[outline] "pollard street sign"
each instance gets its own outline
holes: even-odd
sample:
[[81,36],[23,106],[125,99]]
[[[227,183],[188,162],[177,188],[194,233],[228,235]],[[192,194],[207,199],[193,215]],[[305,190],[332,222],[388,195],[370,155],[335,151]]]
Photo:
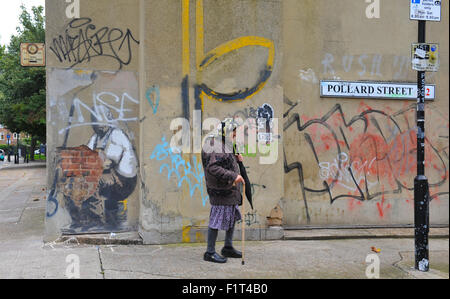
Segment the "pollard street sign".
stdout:
[[[328,97],[335,98],[353,98],[376,99],[408,100],[417,100],[417,84],[413,83],[403,83],[359,81],[341,81],[331,80],[327,81],[323,80],[320,83],[320,96],[324,98]],[[435,85],[426,85],[426,100],[435,100]]]
[[441,0],[411,0],[410,7],[410,20],[436,21],[441,21]]

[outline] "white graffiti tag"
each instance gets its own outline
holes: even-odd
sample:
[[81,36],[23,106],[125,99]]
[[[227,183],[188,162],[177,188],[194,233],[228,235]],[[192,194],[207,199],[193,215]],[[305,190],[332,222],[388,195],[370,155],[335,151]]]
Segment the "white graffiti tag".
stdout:
[[[125,108],[128,101],[134,104],[139,104],[138,101],[126,93],[123,93],[121,97],[111,92],[101,92],[101,93],[93,95],[93,108],[90,107],[77,97],[73,101],[71,110],[74,115],[69,116],[69,125],[58,132],[62,135],[65,131],[75,127],[98,125],[116,128],[119,122],[134,122],[139,119],[136,117],[128,117],[124,114],[132,113],[134,110]],[[111,111],[111,115],[105,115],[105,109],[101,109],[102,106],[107,108]],[[87,120],[83,114],[83,110],[88,112],[91,118]],[[111,104],[111,98],[113,103],[118,103],[117,107]],[[107,101],[108,96],[110,100]]]
[[378,184],[378,182],[373,182],[369,181],[367,177],[376,159],[377,158],[373,158],[370,162],[365,160],[362,164],[360,161],[349,161],[349,156],[345,153],[339,153],[332,163],[328,162],[323,162],[319,164],[320,170],[319,175],[321,179],[325,181],[330,180],[336,180],[339,185],[349,190],[353,191],[357,191],[357,184],[366,183],[369,190],[370,189]]

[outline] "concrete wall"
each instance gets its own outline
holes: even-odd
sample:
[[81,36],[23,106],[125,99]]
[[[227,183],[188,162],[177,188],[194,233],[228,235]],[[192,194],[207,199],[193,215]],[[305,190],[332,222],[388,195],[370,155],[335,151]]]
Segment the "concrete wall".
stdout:
[[[410,44],[417,39],[417,24],[408,19],[409,0],[381,1],[381,19],[367,19],[365,11],[368,4],[363,1],[301,0],[268,1],[262,0],[148,0],[80,1],[80,19],[68,18],[66,11],[70,4],[57,0],[47,0],[47,55],[49,174],[49,193],[47,217],[47,240],[53,239],[62,233],[138,230],[146,243],[194,242],[204,241],[209,215],[209,205],[199,153],[179,154],[168,150],[173,134],[180,136],[180,127],[170,125],[174,119],[181,118],[193,129],[197,120],[258,117],[258,112],[266,112],[272,120],[272,153],[278,153],[274,163],[264,165],[264,147],[245,157],[252,185],[254,210],[248,208],[245,216],[251,239],[264,239],[276,236],[267,226],[267,216],[282,209],[284,226],[319,225],[409,224],[413,222],[412,184],[415,173],[414,101],[378,100],[322,99],[319,95],[319,79],[329,79],[415,82],[415,72],[411,71],[409,61]],[[437,74],[428,74],[428,82],[436,84],[438,97],[427,108],[427,169],[432,188],[431,219],[432,223],[448,223],[448,84],[448,33],[448,3],[444,3],[442,23],[429,24],[427,40],[440,43],[441,69]],[[104,138],[106,149],[101,148],[102,127],[109,134]],[[356,180],[350,179],[349,166]],[[211,130],[204,124],[205,134]]]

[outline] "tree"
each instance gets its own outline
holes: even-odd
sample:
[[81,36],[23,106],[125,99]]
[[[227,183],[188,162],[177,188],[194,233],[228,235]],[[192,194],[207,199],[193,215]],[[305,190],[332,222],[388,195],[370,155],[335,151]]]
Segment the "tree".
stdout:
[[[41,6],[32,8],[33,17],[29,14],[24,6],[21,6],[22,11],[20,17],[20,27],[17,27],[17,35],[11,37],[10,43],[7,47],[7,49],[0,47],[0,123],[13,132],[25,132],[32,136],[32,154],[38,141],[46,143],[46,90],[45,67],[22,67],[20,63],[20,45],[22,42],[33,43],[45,43],[45,17],[43,16],[44,8]],[[34,159],[34,155],[30,156]]]

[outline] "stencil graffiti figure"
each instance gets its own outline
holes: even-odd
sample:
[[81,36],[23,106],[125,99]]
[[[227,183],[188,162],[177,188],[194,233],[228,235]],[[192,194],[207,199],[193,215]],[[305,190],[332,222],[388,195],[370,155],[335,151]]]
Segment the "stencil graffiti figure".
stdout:
[[96,108],[105,116],[104,124],[93,114],[91,118],[94,133],[87,144],[76,148],[61,148],[58,153],[59,157],[58,165],[59,179],[56,185],[56,189],[63,198],[72,221],[67,233],[75,233],[89,231],[102,231],[123,230],[127,219],[127,199],[133,192],[137,183],[137,159],[131,142],[123,130],[119,129],[118,124],[111,126],[114,121],[111,111],[105,106],[100,105]]
[[[268,143],[273,141],[273,135],[271,131],[271,129],[273,126],[274,108],[273,110],[272,106],[267,103],[260,107],[259,107],[257,111],[258,115],[258,127],[259,131],[258,136],[258,140],[266,141]],[[263,133],[260,132],[265,132]]]
[[[93,125],[93,129],[95,133],[91,138],[88,144],[89,148],[97,152],[103,163],[103,172],[99,182],[99,186],[98,195],[103,198],[105,215],[105,223],[112,228],[116,228],[126,221],[126,199],[133,191],[137,182],[137,160],[131,143],[124,132],[122,130],[108,126]],[[113,117],[111,112],[104,106],[99,106],[110,122]],[[91,122],[96,123],[95,115]]]

